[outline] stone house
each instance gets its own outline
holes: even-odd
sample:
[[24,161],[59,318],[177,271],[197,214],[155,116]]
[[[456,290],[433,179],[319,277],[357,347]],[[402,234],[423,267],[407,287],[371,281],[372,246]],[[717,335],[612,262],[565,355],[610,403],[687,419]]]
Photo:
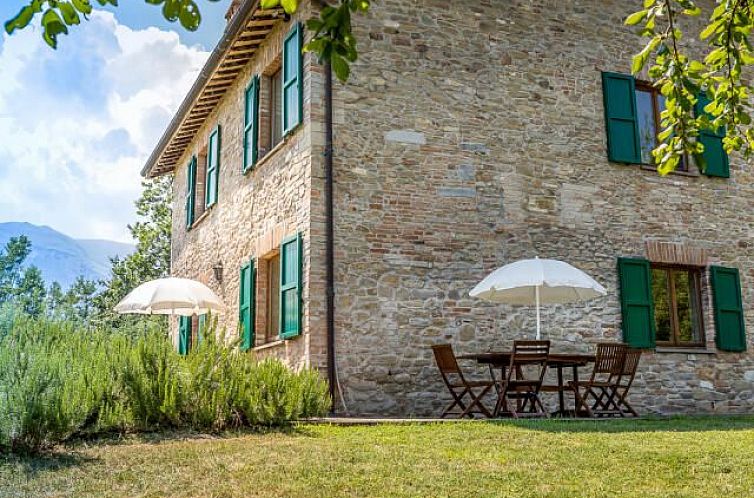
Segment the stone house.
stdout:
[[[643,42],[621,23],[635,5],[618,0],[526,0],[462,2],[380,0],[353,24],[361,52],[348,84],[332,84],[332,154],[327,154],[326,76],[320,63],[299,49],[311,35],[300,24],[315,13],[319,2],[306,2],[291,20],[278,11],[260,10],[258,0],[235,1],[224,35],[144,168],[145,177],[174,173],[173,273],[205,282],[226,299],[227,312],[218,317],[221,326],[242,335],[242,349],[260,357],[279,357],[295,367],[309,365],[324,371],[338,395],[337,410],[354,414],[435,415],[448,399],[428,346],[449,341],[459,353],[508,348],[513,339],[534,334],[533,310],[471,300],[467,292],[495,267],[535,255],[565,260],[592,275],[608,289],[607,297],[580,304],[544,309],[545,336],[562,351],[591,351],[597,342],[624,340],[645,350],[631,398],[636,407],[646,412],[740,412],[754,408],[754,361],[744,329],[754,327],[753,171],[739,158],[724,155],[717,134],[705,133],[707,174],[687,159],[679,172],[661,178],[649,165],[662,99],[640,79],[629,76],[630,58]],[[186,348],[200,323],[186,319],[176,337]],[[328,215],[328,157],[332,159],[332,217]],[[333,255],[332,293],[328,294],[328,254]]]

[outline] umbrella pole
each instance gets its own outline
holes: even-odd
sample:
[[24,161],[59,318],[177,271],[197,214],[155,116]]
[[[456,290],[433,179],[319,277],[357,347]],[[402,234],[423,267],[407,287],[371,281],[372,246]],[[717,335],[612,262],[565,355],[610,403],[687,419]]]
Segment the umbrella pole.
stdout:
[[540,325],[539,324],[539,286],[537,285],[534,289],[534,295],[537,302],[537,340],[541,339],[541,334],[539,330]]

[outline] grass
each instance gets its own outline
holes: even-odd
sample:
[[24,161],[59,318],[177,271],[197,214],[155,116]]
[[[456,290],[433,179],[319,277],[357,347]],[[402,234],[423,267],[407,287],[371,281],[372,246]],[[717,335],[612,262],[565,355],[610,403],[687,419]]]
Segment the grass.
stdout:
[[683,418],[631,421],[543,421],[425,425],[340,426],[302,425],[288,432],[226,434],[220,437],[185,434],[166,434],[84,442],[38,457],[0,457],[0,496],[123,497],[329,497],[340,496],[365,497],[481,496],[500,497],[706,497],[754,496],[754,417]]

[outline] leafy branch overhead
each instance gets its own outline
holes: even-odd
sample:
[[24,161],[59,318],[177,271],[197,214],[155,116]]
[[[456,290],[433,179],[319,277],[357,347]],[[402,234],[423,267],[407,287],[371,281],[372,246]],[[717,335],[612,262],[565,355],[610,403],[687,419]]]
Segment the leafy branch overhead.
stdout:
[[[369,0],[341,0],[337,6],[326,6],[322,8],[319,18],[310,19],[307,23],[308,28],[314,33],[313,37],[303,50],[315,53],[323,61],[330,61],[337,77],[342,81],[346,81],[350,73],[350,66],[357,58],[356,41],[351,29],[351,13],[366,12],[370,5]],[[39,16],[45,42],[52,48],[56,48],[59,34],[68,34],[68,28],[80,24],[82,16],[85,20],[93,10],[92,0],[28,0],[29,4],[21,8],[17,15],[5,23],[5,29],[8,34],[27,27],[35,18]],[[195,31],[201,23],[201,15],[197,3],[193,0],[144,0],[146,3],[162,7],[162,16],[170,22],[178,21],[186,30]],[[301,0],[261,0],[261,8],[268,9],[282,7],[286,13],[293,14],[297,11]],[[118,0],[93,0],[101,6],[118,6]],[[207,0],[214,2],[219,0]]]
[[[741,78],[744,67],[754,64],[754,50],[749,39],[754,23],[751,0],[718,0],[706,23],[693,23],[692,19],[703,13],[694,0],[644,0],[642,9],[627,17],[626,24],[637,27],[640,35],[649,39],[643,49],[632,58],[632,73],[638,74],[648,67],[648,76],[666,99],[666,108],[661,115],[662,130],[658,137],[660,144],[653,152],[660,174],[666,174],[675,169],[684,154],[691,154],[702,167],[706,167],[702,159],[703,145],[699,137],[702,132],[726,133],[723,142],[726,152],[740,151],[748,158],[754,147],[754,131],[751,127],[749,96],[751,88],[747,80]],[[689,55],[689,43],[684,43],[682,26],[701,25],[698,36],[705,45],[701,60]]]

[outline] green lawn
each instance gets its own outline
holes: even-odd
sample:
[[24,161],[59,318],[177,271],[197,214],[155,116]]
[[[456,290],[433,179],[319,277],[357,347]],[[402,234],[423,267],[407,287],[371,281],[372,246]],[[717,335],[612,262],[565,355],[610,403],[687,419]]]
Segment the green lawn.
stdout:
[[728,418],[721,417],[634,421],[546,421],[343,427],[304,424],[289,432],[230,434],[218,437],[173,434],[84,443],[41,457],[0,457],[0,496],[228,497],[232,496],[297,497],[481,496],[500,497],[754,497],[754,417]]

